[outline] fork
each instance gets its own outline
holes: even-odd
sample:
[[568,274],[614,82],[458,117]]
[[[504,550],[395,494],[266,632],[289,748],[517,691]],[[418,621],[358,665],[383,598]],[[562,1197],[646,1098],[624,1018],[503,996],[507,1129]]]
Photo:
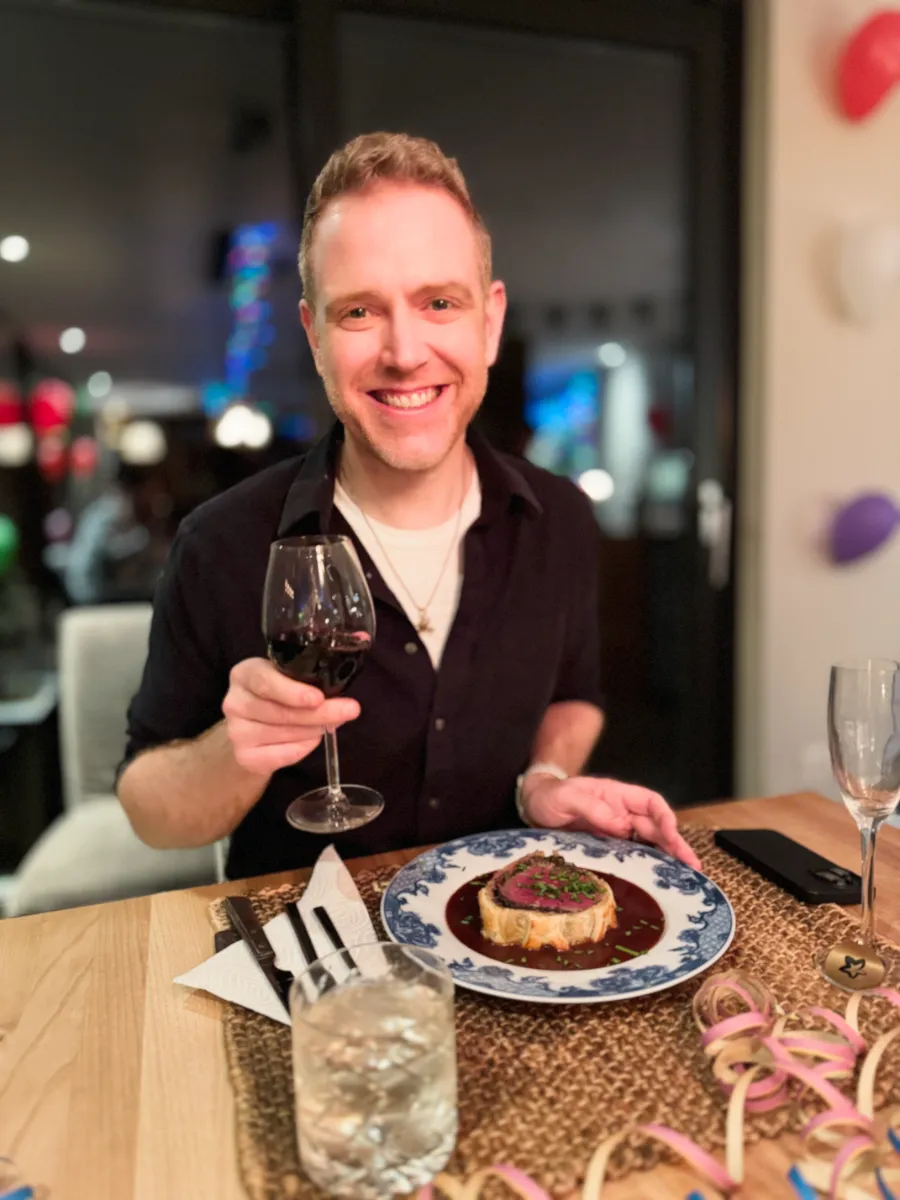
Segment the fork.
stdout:
[[351,970],[358,970],[357,964],[324,906],[315,906],[313,910],[316,917],[335,948],[342,951],[342,959]]
[[[307,964],[311,965],[319,959],[304,919],[299,910],[296,903],[292,902],[287,905],[285,910]],[[321,969],[328,987],[335,986],[336,982],[334,978],[323,965]]]

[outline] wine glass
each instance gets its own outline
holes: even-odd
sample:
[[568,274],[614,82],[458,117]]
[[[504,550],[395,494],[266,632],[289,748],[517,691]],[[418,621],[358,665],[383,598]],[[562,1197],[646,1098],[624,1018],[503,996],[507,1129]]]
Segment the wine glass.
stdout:
[[888,967],[876,951],[873,940],[875,891],[874,872],[877,833],[881,825],[895,812],[900,796],[900,664],[890,659],[867,659],[831,667],[828,707],[828,735],[833,772],[845,804],[860,829],[862,857],[862,916],[859,942],[842,942],[828,951],[820,965],[830,981],[847,990],[856,992],[881,985]]
[[[264,592],[263,627],[269,659],[287,676],[320,689],[328,699],[341,694],[357,674],[376,634],[373,600],[351,539],[333,534],[282,539],[271,544]],[[336,732],[326,728],[324,739],[328,785],[303,794],[292,802],[285,814],[290,825],[305,831],[323,834],[350,830],[370,822],[380,814],[385,803],[378,791],[359,785],[340,785]]]

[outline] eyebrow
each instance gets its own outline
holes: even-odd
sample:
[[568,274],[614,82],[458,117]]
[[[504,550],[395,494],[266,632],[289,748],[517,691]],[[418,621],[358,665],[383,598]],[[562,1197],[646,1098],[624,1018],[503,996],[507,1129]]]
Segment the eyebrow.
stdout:
[[432,284],[427,284],[420,287],[412,294],[416,297],[422,297],[426,295],[454,294],[467,302],[472,302],[473,296],[471,289],[464,282],[451,280]]
[[376,293],[361,291],[336,297],[327,303],[325,307],[326,316],[332,317],[339,311],[347,307],[379,300]]
[[[472,304],[474,299],[472,291],[469,286],[460,281],[447,281],[421,285],[411,294],[414,299],[422,298],[427,295],[455,295],[463,301]],[[325,307],[326,316],[331,317],[345,308],[372,302],[378,303],[380,299],[378,293],[371,291],[360,291],[336,297],[327,303]]]

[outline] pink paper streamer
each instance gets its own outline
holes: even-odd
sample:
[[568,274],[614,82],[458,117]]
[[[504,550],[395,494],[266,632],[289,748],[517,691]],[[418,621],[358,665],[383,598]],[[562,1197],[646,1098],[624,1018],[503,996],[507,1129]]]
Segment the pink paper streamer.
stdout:
[[[742,1085],[742,1094],[734,1097],[729,1118],[729,1133],[736,1129],[742,1136],[743,1114],[769,1112],[811,1092],[827,1106],[809,1119],[802,1135],[808,1145],[826,1130],[853,1130],[829,1161],[829,1200],[837,1200],[846,1175],[855,1173],[854,1160],[869,1152],[879,1152],[873,1137],[874,1125],[832,1081],[832,1077],[848,1077],[868,1048],[855,1023],[861,996],[877,996],[900,1009],[900,991],[884,987],[850,998],[846,1017],[822,1007],[809,1007],[806,1014],[829,1024],[843,1042],[813,1029],[791,1029],[774,1035],[776,1006],[766,988],[754,979],[745,985],[730,976],[715,976],[703,983],[694,1000],[694,1010],[704,1049],[714,1060],[731,1047],[746,1047],[746,1061],[724,1059],[732,1076],[739,1078],[750,1070],[767,1072],[763,1077]],[[741,1185],[720,1162],[691,1139],[668,1126],[652,1123],[635,1127],[635,1131],[664,1143],[723,1194],[732,1195]],[[471,1177],[469,1187],[478,1179],[477,1196],[489,1176],[503,1179],[526,1200],[550,1200],[546,1192],[529,1176],[510,1164],[498,1164]],[[610,1156],[623,1139],[626,1129],[605,1140],[595,1153],[594,1182],[589,1198],[586,1186],[583,1200],[599,1197]],[[745,1011],[720,1017],[729,996],[745,1004]],[[419,1190],[416,1200],[438,1200],[433,1184]],[[737,1171],[743,1156],[732,1157],[733,1146],[729,1146],[729,1161]],[[739,1085],[723,1079],[723,1090],[730,1096]],[[874,1179],[884,1195],[883,1176],[879,1167]]]

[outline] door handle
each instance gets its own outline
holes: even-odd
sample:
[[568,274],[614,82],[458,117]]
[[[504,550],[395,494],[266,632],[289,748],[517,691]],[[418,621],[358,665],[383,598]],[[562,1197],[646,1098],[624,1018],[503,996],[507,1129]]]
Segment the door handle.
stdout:
[[726,496],[721,484],[716,479],[707,479],[700,482],[697,489],[698,509],[698,540],[709,550],[708,565],[708,582],[716,591],[725,588],[730,580],[731,547],[733,516],[733,506],[731,500]]

